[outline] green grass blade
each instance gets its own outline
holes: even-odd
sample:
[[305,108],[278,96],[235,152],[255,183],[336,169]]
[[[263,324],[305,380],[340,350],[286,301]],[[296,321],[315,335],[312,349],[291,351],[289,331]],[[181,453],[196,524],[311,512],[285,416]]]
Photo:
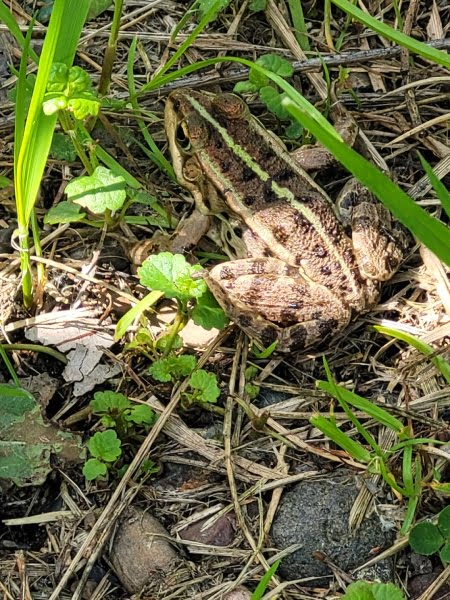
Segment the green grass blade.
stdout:
[[346,144],[335,135],[329,135],[318,121],[290,99],[284,99],[283,104],[296,119],[306,128],[356,177],[391,211],[394,216],[443,261],[450,266],[450,230],[440,221],[432,217],[422,209],[404,192],[385,175]]
[[310,424],[317,428],[327,437],[349,454],[354,459],[361,463],[367,464],[371,461],[372,457],[370,452],[358,442],[351,438],[329,419],[319,415],[313,415],[310,419]]
[[[173,180],[175,180],[175,176],[173,168],[171,164],[159,149],[146,127],[144,122],[138,117],[138,125],[143,136],[150,150],[149,153],[151,160]],[[134,68],[137,38],[133,38],[128,54],[127,65],[127,76],[128,88],[130,96],[130,101],[134,110],[137,115],[141,115],[141,110],[138,103],[135,84],[133,66]]]
[[273,564],[263,576],[261,580],[256,588],[252,594],[251,600],[261,600],[267,588],[272,577],[275,573],[280,563],[280,559]]
[[399,45],[406,48],[412,52],[421,56],[450,70],[450,56],[445,52],[428,46],[401,32],[394,29],[364,12],[355,6],[347,0],[332,0],[333,4],[372,30],[378,33],[384,37],[393,41]]
[[448,217],[450,217],[450,194],[449,192],[441,180],[437,177],[429,164],[419,152],[419,158],[421,162],[423,168],[427,175],[434,190],[437,194],[442,206]]
[[431,356],[430,359],[432,363],[440,372],[450,385],[450,364],[441,356],[432,356],[435,353],[435,349],[431,346],[411,335],[394,329],[381,326],[374,326],[374,329],[380,333],[390,336],[407,343],[426,356]]
[[337,399],[336,387],[338,389],[340,395],[347,403],[364,412],[370,417],[376,420],[379,424],[387,427],[394,431],[400,436],[405,429],[403,424],[400,420],[393,416],[386,410],[374,404],[368,400],[345,388],[335,383],[333,385],[326,381],[318,381],[316,385],[321,390],[326,392]]

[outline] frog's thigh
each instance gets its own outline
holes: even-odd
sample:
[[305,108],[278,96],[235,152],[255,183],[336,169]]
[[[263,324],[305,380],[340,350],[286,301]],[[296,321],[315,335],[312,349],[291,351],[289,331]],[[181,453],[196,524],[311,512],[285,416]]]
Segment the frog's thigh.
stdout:
[[251,258],[224,263],[213,268],[207,275],[207,283],[226,313],[242,328],[250,335],[260,340],[266,346],[278,339],[278,350],[283,351],[305,348],[329,337],[345,327],[350,320],[351,312],[332,292],[323,286],[314,284],[301,277],[297,270],[274,258]]
[[390,213],[364,186],[355,179],[351,179],[346,185],[340,194],[337,202],[342,221],[351,227],[353,245],[359,268],[364,278],[382,281],[390,279],[399,266],[404,255],[406,244],[406,237],[400,226],[394,222]]

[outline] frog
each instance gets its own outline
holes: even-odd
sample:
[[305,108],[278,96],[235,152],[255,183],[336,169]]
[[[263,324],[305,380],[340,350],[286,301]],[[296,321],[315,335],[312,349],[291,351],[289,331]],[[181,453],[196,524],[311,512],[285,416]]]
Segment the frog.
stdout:
[[404,232],[385,207],[359,183],[354,180],[336,204],[278,138],[253,115],[243,98],[231,93],[216,94],[190,89],[179,89],[170,93],[166,102],[164,120],[170,154],[178,183],[192,193],[197,209],[203,214],[229,218],[239,241],[234,259],[216,265],[204,273],[205,281],[225,313],[242,329],[264,347],[275,344],[277,352],[286,353],[313,348],[329,342],[349,325],[350,321],[374,306],[379,299],[381,283],[391,278],[403,260],[406,244]]

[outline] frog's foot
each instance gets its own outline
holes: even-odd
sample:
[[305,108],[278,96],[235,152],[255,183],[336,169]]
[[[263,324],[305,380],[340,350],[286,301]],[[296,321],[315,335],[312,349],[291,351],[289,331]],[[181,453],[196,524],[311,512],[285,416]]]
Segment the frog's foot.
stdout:
[[404,257],[408,242],[407,235],[399,223],[394,220],[386,207],[376,200],[374,196],[357,180],[351,179],[344,187],[339,196],[337,203],[342,222],[351,228],[354,251],[361,274],[368,280],[385,281],[390,279],[399,266]]
[[278,259],[270,258],[249,258],[221,264],[213,268],[206,276],[207,284],[224,310],[248,335],[257,338],[265,347],[278,340],[277,351],[286,352],[306,348],[328,339],[346,327],[351,317],[351,309],[324,286],[316,284],[303,277],[296,268],[287,265]]
[[[291,155],[298,164],[308,173],[324,171],[336,166],[340,163],[329,150],[319,143],[312,145],[304,145],[291,153]],[[347,145],[351,147],[355,144],[358,132],[358,127],[356,122],[350,114],[346,112],[345,114],[339,114],[336,119],[334,127]]]

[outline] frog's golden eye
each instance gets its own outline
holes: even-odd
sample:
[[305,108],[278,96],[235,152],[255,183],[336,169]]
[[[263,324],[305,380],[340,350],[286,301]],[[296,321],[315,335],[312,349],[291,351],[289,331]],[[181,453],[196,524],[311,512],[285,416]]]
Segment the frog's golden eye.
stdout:
[[189,150],[191,146],[190,140],[188,136],[186,124],[183,120],[177,127],[176,132],[176,138],[177,142],[181,149],[185,151]]

